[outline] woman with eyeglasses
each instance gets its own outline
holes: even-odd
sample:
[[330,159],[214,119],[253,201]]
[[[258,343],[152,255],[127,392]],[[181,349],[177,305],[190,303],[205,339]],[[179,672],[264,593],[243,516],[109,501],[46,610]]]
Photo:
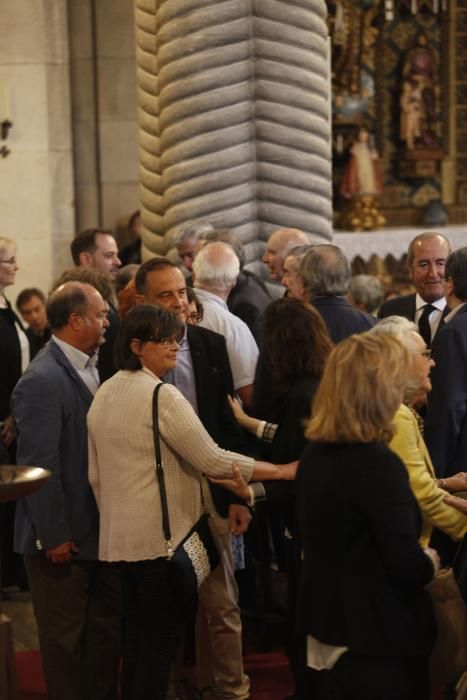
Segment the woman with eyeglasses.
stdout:
[[[116,354],[120,371],[99,388],[88,415],[89,439],[89,478],[100,513],[99,559],[121,563],[123,591],[124,626],[123,677],[123,700],[163,700],[167,688],[170,666],[174,659],[184,612],[178,593],[163,531],[160,495],[155,468],[152,404],[154,389],[161,382],[160,377],[175,366],[183,335],[183,323],[165,309],[150,305],[137,305],[126,313],[116,346]],[[244,479],[293,478],[296,465],[274,465],[221,449],[211,439],[189,403],[173,385],[163,384],[158,397],[159,417],[158,421],[173,548],[178,545],[202,514],[200,475],[229,476],[235,461]]]
[[[460,540],[467,531],[467,517],[445,502],[446,491],[467,490],[466,473],[459,473],[448,478],[437,480],[431,459],[423,438],[423,421],[414,408],[426,405],[427,395],[431,389],[430,371],[434,364],[425,342],[419,334],[417,325],[403,317],[391,316],[380,321],[369,333],[373,335],[391,335],[397,337],[407,349],[409,354],[408,374],[404,392],[403,400],[394,417],[395,432],[389,444],[390,448],[398,455],[406,467],[411,487],[419,505],[422,516],[422,524],[420,542],[422,546],[427,546],[431,538],[433,527],[437,528],[455,540]],[[454,542],[451,549],[455,549]]]
[[420,518],[417,504],[410,489],[404,464],[388,445],[394,433],[393,416],[401,402],[408,375],[409,353],[394,336],[365,333],[345,339],[332,350],[313,404],[313,412],[305,433],[311,442],[301,457],[296,479],[298,510],[303,551],[303,562],[297,617],[307,638],[307,663],[319,673],[313,698],[319,700],[330,697],[348,700],[429,700],[428,661],[435,637],[435,622],[430,597],[425,587],[432,579],[439,564],[435,551],[421,548],[419,541]]
[[30,358],[30,349],[28,339],[19,319],[13,310],[5,295],[5,288],[14,284],[17,270],[19,269],[16,258],[16,245],[14,241],[5,237],[0,237],[0,345],[2,361],[0,365],[0,408],[1,436],[3,444],[8,449],[15,440],[15,433],[13,419],[10,413],[10,397],[16,383],[29,364]]
[[[0,406],[0,463],[15,463],[15,428],[10,409],[10,400],[13,389],[30,362],[30,344],[23,327],[5,295],[6,288],[14,284],[18,266],[16,256],[16,245],[13,240],[0,236]],[[2,562],[2,587],[18,583],[22,587],[27,586],[20,557],[12,552],[15,504],[0,505],[0,523]]]

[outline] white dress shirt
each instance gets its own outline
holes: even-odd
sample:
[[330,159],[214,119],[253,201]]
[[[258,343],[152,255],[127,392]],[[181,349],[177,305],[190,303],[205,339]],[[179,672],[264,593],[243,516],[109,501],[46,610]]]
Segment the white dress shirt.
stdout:
[[429,303],[435,308],[430,314],[428,318],[431,331],[431,340],[433,340],[439,327],[441,321],[442,315],[447,303],[445,297],[433,302],[427,302],[417,293],[416,296],[416,309],[414,322],[418,325],[421,316],[423,312],[424,307]]
[[238,389],[253,384],[259,351],[255,340],[248,326],[239,318],[230,312],[224,300],[212,293],[195,287],[195,291],[204,308],[203,319],[199,325],[225,336],[228,355],[233,375],[234,389]]
[[51,340],[58,345],[91,393],[95,395],[99,386],[99,378],[96,366],[97,358],[97,352],[92,357],[52,334]]

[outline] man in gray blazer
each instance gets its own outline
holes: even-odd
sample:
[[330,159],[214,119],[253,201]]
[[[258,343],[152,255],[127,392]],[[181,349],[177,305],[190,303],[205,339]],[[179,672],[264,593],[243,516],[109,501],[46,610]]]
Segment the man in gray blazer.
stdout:
[[47,304],[47,312],[52,334],[51,340],[32,362],[13,391],[12,406],[18,433],[18,464],[47,466],[53,472],[48,482],[38,493],[18,500],[16,515],[15,549],[24,556],[38,629],[49,700],[116,700],[120,644],[119,575],[112,565],[97,561],[98,529],[98,511],[88,480],[88,461],[86,416],[99,383],[95,362],[96,351],[103,340],[107,325],[107,305],[94,287],[70,281],[52,293]]

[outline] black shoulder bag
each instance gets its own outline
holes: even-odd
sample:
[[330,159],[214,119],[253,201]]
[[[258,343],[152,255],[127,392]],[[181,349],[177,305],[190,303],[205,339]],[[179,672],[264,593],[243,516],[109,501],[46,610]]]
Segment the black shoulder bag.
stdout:
[[196,594],[197,589],[209,575],[220,564],[220,558],[218,550],[209,526],[209,515],[204,513],[176,548],[174,550],[172,543],[163,465],[161,456],[160,437],[158,422],[158,396],[162,383],[156,386],[153,396],[153,430],[156,465],[156,472],[159,485],[162,513],[162,525],[167,547],[167,559],[172,562],[176,575],[176,585],[180,587],[182,599],[187,602]]

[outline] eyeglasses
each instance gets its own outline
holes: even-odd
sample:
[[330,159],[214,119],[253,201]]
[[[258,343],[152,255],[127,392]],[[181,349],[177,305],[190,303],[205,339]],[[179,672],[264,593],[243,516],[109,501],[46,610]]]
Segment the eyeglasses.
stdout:
[[17,261],[15,257],[12,257],[12,258],[5,260],[0,260],[0,263],[11,265],[16,265]]
[[171,347],[176,342],[180,347],[184,341],[184,332],[179,332],[170,336],[159,339],[154,338],[150,338],[145,342],[152,342],[157,344],[165,348]]
[[181,253],[180,256],[183,260],[183,258],[188,258],[192,260],[194,259],[194,253],[192,252],[188,252],[184,253]]
[[194,324],[198,323],[203,320],[203,313],[197,312],[198,311],[194,311],[187,315],[187,321],[188,321]]

